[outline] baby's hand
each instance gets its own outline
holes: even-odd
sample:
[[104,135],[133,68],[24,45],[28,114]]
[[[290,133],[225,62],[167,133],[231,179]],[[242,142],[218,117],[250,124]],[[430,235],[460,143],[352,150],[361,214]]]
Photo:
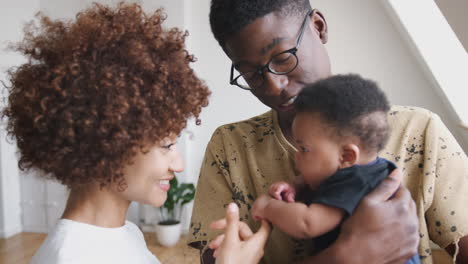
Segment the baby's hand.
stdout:
[[265,195],[262,195],[256,199],[252,207],[251,212],[252,215],[255,220],[261,220],[266,219],[265,216],[265,209],[272,198],[270,196],[263,194]]
[[295,202],[295,200],[296,190],[294,186],[286,182],[278,182],[274,183],[270,186],[269,191],[270,196],[278,200],[280,200],[291,203],[291,202]]

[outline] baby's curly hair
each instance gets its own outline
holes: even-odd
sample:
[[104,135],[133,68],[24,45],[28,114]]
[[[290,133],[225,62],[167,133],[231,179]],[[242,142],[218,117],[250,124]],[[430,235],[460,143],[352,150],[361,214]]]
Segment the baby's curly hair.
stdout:
[[356,74],[344,74],[329,77],[305,86],[298,96],[294,103],[298,113],[302,112],[319,113],[324,121],[336,129],[336,135],[341,136],[352,135],[358,138],[363,149],[370,153],[376,153],[384,148],[389,138],[391,131],[387,118],[387,114],[390,109],[390,105],[384,92],[378,87],[377,83],[369,79],[365,79]]
[[186,120],[191,117],[198,118],[202,108],[208,104],[209,91],[205,83],[198,79],[188,64],[196,60],[185,49],[184,41],[188,33],[176,29],[166,30],[161,26],[166,17],[162,9],[148,15],[136,4],[120,3],[115,9],[95,3],[91,8],[77,14],[75,21],[52,20],[41,14],[36,15],[37,22],[32,22],[26,27],[24,40],[13,47],[30,60],[19,67],[10,69],[8,76],[10,80],[8,103],[1,115],[7,119],[7,131],[9,136],[16,140],[20,155],[19,166],[21,170],[38,169],[70,188],[86,185],[93,181],[105,184],[123,181],[122,170],[139,151],[144,151],[147,147],[158,143],[167,136],[179,134],[186,125]]

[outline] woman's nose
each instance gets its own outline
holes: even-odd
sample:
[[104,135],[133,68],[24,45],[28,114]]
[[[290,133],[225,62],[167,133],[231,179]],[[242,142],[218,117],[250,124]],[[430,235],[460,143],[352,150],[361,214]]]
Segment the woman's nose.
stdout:
[[170,165],[170,170],[176,172],[182,172],[184,169],[185,168],[184,161],[181,154],[178,149],[175,149],[174,151],[175,153]]

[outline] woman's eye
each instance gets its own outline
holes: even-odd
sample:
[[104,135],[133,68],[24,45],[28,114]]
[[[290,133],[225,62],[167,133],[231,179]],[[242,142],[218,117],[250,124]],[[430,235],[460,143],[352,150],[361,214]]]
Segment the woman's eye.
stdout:
[[169,149],[176,144],[172,143],[164,146],[163,147],[163,148],[168,149]]
[[308,152],[310,151],[306,148],[301,146],[300,148],[302,152]]

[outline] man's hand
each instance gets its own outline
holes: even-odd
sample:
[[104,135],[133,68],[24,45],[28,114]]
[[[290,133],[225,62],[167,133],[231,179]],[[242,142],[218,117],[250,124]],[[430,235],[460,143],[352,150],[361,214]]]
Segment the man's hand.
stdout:
[[269,195],[274,198],[278,200],[282,200],[291,203],[291,202],[295,202],[296,190],[294,186],[286,182],[280,181],[281,182],[276,182],[271,185],[269,189]]
[[263,220],[260,229],[254,234],[248,226],[243,222],[239,221],[239,209],[235,203],[230,203],[226,213],[226,218],[216,221],[211,224],[211,228],[218,229],[226,229],[225,234],[218,236],[208,245],[214,252],[214,256],[216,259],[216,264],[238,264],[236,263],[253,264],[258,263],[263,255],[265,243],[268,238],[271,228],[267,221]]
[[269,196],[264,194],[257,198],[252,206],[251,213],[252,217],[256,220],[261,220],[266,219],[265,214],[265,209],[268,205],[268,204],[273,198]]
[[399,170],[395,170],[373,191],[365,197],[363,199],[353,215],[343,224],[337,243],[344,243],[345,252],[354,258],[353,263],[402,263],[417,253],[419,240],[418,221],[415,204],[408,190],[400,185],[402,175]]

